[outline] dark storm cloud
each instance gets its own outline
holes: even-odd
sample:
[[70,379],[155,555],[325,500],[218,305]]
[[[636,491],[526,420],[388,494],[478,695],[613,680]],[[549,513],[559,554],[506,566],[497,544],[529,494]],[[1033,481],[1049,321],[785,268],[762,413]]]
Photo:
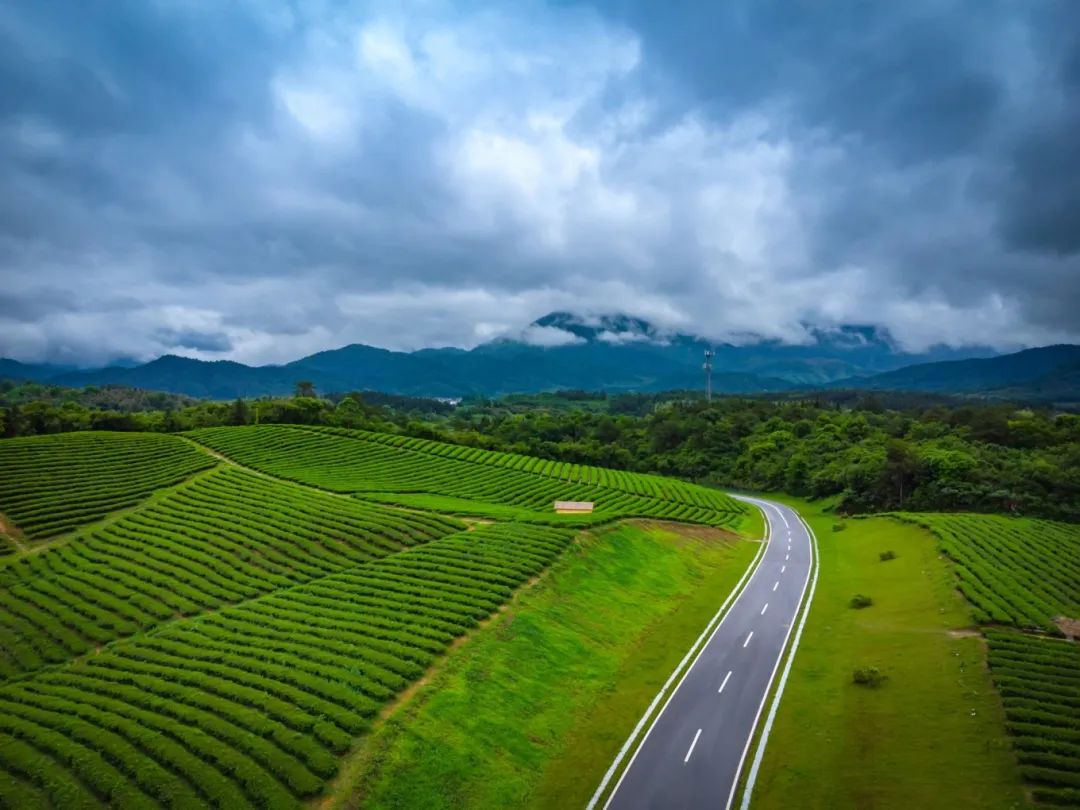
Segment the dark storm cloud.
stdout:
[[398,347],[468,345],[514,329],[551,309],[621,310],[717,337],[751,332],[798,340],[805,322],[873,322],[890,328],[907,344],[986,342],[1007,346],[1080,338],[1080,149],[1080,6],[1070,2],[821,3],[773,0],[667,5],[640,0],[526,4],[207,2],[36,3],[24,0],[0,8],[0,355],[85,362],[169,352],[266,362],[355,341]]

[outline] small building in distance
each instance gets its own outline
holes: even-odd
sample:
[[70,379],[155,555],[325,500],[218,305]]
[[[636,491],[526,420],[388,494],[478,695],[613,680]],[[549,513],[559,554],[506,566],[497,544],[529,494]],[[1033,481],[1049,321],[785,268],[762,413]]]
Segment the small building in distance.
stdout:
[[590,513],[594,511],[594,502],[554,501],[554,508],[555,512],[561,514],[584,513]]

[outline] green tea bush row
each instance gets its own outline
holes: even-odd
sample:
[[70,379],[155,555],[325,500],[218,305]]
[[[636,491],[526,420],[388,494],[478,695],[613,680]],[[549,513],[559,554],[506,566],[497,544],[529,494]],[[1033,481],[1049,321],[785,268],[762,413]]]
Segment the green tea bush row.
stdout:
[[989,661],[993,680],[1003,700],[1007,721],[1023,776],[1032,784],[1040,801],[1053,804],[1069,805],[1080,782],[1080,647],[1072,642],[1008,631],[990,630],[986,634],[989,645]]

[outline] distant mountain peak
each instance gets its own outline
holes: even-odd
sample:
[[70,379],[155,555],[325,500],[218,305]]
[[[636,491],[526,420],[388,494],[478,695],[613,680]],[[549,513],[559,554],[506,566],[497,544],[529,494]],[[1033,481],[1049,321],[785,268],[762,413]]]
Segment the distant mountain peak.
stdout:
[[561,311],[548,314],[532,322],[526,330],[542,331],[557,330],[567,333],[582,341],[616,344],[632,342],[647,342],[666,343],[667,339],[663,332],[644,319],[620,313],[582,315]]

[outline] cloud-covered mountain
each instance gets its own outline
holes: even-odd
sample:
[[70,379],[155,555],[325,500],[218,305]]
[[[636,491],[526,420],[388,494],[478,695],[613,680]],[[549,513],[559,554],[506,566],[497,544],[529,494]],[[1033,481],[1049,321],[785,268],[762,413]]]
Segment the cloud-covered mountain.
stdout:
[[744,343],[713,344],[699,337],[662,330],[642,319],[617,314],[585,316],[556,311],[527,325],[515,338],[501,338],[468,350],[449,348],[399,352],[356,344],[314,354],[286,364],[255,367],[227,361],[205,361],[168,355],[142,365],[81,371],[22,367],[7,360],[7,376],[41,379],[71,386],[111,383],[216,398],[290,393],[298,380],[312,380],[323,393],[359,389],[416,395],[453,397],[572,388],[617,391],[651,391],[703,387],[703,351],[714,350],[713,388],[718,392],[744,393],[820,386],[839,379],[891,370],[908,364],[993,354],[989,349],[972,348],[964,351],[940,347],[918,355],[901,352],[885,331],[872,327],[807,328],[808,343],[795,345],[746,334]]

